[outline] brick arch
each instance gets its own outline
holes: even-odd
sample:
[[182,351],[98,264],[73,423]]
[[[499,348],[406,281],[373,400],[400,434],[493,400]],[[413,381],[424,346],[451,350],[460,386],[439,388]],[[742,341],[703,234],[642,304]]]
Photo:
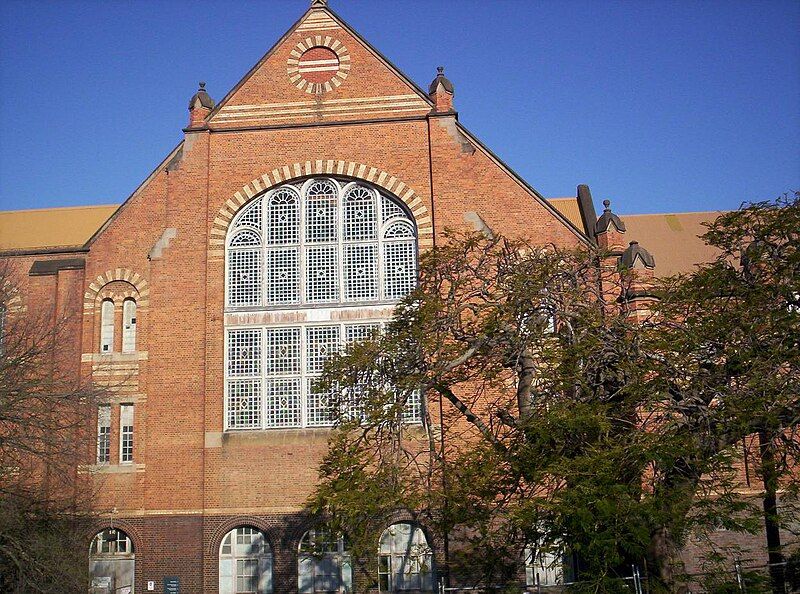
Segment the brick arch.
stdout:
[[[143,544],[142,538],[137,528],[130,522],[123,518],[115,518],[113,521],[113,527],[122,531],[131,539],[134,554],[137,555],[141,553]],[[105,520],[97,519],[88,526],[83,532],[83,538],[85,542],[87,551],[88,550],[94,537],[102,531],[111,528],[112,524],[110,520]]]
[[137,307],[147,307],[149,298],[149,285],[145,278],[140,274],[128,268],[116,268],[98,276],[89,286],[84,295],[84,312],[88,312],[93,311],[99,301],[98,298],[103,288],[110,283],[117,281],[122,281],[131,285],[135,288],[137,295],[131,293],[130,297],[137,296]]
[[[269,522],[262,518],[254,516],[236,516],[228,519],[217,526],[210,535],[207,552],[213,559],[218,559],[223,538],[233,529],[239,527],[252,527],[261,531],[265,536],[273,556],[273,561],[275,560],[276,550],[276,545],[279,540],[274,532],[274,527]],[[216,566],[215,573],[219,570]]]
[[243,205],[272,187],[311,175],[338,175],[363,180],[378,186],[397,197],[409,208],[416,222],[419,246],[422,251],[433,247],[433,229],[432,220],[429,210],[422,199],[407,184],[385,171],[360,163],[338,160],[318,160],[293,163],[277,168],[253,180],[227,200],[212,222],[209,243],[209,257],[224,258],[224,249],[228,228],[234,216]]

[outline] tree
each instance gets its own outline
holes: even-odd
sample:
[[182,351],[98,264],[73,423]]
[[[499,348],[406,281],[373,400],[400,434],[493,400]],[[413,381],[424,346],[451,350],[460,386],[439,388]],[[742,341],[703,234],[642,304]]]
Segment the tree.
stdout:
[[[719,259],[691,274],[656,283],[636,269],[608,272],[609,255],[594,249],[567,250],[497,237],[454,235],[422,259],[419,286],[398,308],[382,335],[355,345],[328,364],[320,387],[329,391],[338,423],[310,506],[351,537],[355,556],[371,554],[382,519],[403,508],[444,536],[452,571],[485,584],[511,579],[527,546],[543,552],[574,553],[592,587],[614,591],[615,580],[635,562],[646,560],[654,585],[676,586],[675,555],[689,534],[722,524],[733,530],[755,529],[748,502],[738,495],[739,445],[746,436],[765,434],[772,457],[763,457],[766,482],[790,487],[798,421],[798,236],[800,209],[797,195],[770,203],[753,204],[717,219],[703,238],[721,251]],[[419,391],[427,396],[421,428],[404,424],[403,407]]]
[[85,592],[88,584],[87,548],[83,529],[89,516],[91,490],[85,476],[77,473],[89,450],[87,420],[92,418],[99,391],[66,372],[60,345],[75,338],[69,335],[68,320],[60,310],[35,311],[21,306],[12,265],[5,261],[0,266],[0,416],[0,590],[7,592]]

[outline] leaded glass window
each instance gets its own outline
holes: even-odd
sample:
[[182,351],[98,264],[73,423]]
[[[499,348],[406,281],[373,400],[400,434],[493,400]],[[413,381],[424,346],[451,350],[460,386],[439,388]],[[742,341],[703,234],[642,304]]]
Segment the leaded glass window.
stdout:
[[399,201],[359,182],[346,182],[328,178],[313,178],[297,186],[288,184],[272,190],[245,207],[231,224],[227,244],[227,266],[226,301],[228,309],[268,307],[286,307],[290,305],[380,302],[399,300],[412,289],[416,280],[416,230],[413,220]]
[[[391,316],[393,306],[415,287],[417,271],[417,245],[414,221],[401,202],[361,182],[349,182],[331,178],[314,178],[269,190],[244,207],[231,223],[227,241],[226,300],[226,378],[225,429],[258,429],[330,426],[334,421],[330,402],[340,394],[322,393],[315,384],[326,359],[351,342],[368,338]],[[402,416],[410,422],[418,422],[423,411],[420,395],[412,395]],[[361,415],[357,395],[354,390],[349,396],[348,414]]]

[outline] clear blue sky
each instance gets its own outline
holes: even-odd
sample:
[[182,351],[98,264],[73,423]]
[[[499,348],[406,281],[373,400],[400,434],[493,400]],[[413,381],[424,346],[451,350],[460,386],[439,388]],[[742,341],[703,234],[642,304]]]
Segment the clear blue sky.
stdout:
[[[331,0],[330,6],[422,87],[427,86],[441,63],[456,87],[455,101],[462,122],[546,197],[574,195],[577,183],[589,183],[597,203],[609,197],[619,212],[669,212],[736,208],[742,200],[768,199],[800,186],[800,1],[644,1],[562,0],[540,1]],[[203,79],[213,97],[219,100],[307,8],[308,0],[234,1],[154,1],[1,0],[0,15],[0,210],[122,202],[180,139],[187,119],[187,101]]]

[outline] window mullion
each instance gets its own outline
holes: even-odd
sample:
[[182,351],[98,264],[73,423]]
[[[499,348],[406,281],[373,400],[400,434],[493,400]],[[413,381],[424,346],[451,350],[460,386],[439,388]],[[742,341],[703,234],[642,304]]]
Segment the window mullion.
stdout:
[[306,427],[307,423],[306,394],[307,390],[306,383],[307,350],[308,346],[307,337],[307,326],[303,323],[300,330],[300,393],[301,427]]

